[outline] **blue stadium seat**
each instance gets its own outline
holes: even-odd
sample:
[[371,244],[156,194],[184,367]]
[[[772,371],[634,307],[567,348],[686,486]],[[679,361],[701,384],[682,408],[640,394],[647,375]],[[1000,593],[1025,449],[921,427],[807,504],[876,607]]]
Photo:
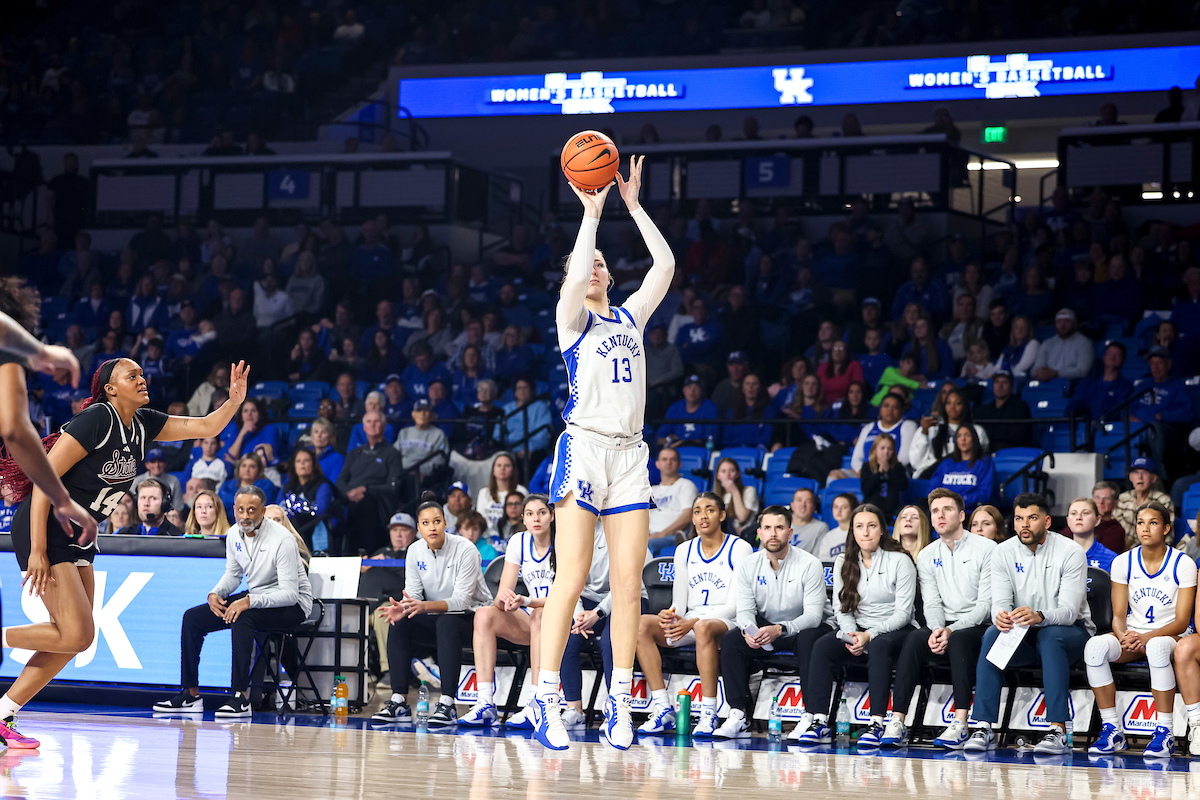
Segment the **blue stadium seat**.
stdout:
[[927,501],[928,494],[932,489],[930,480],[926,479],[910,478],[908,489],[902,493],[902,502],[923,506]]
[[836,479],[827,483],[826,490],[835,494],[847,492],[853,492],[859,495],[861,500],[862,492],[860,478],[844,478],[842,479]]
[[293,404],[289,411],[289,417],[296,419],[316,419],[319,406],[319,401],[301,401]]
[[763,507],[771,505],[781,505],[786,506],[790,505],[792,498],[797,490],[803,488],[811,489],[816,495],[818,491],[818,483],[812,479],[781,474],[774,477],[768,476],[765,492],[763,498]]
[[[1108,449],[1124,438],[1124,430],[1121,424],[1110,423],[1105,425],[1103,429],[1095,435],[1094,453],[1103,455],[1107,453]],[[1124,480],[1127,476],[1128,469],[1124,447],[1119,447],[1108,455],[1103,472],[1104,478],[1108,480]],[[1135,438],[1131,444],[1132,457],[1136,458],[1138,454],[1137,446],[1145,439],[1145,433],[1142,436]]]
[[796,449],[795,447],[783,447],[764,456],[762,467],[767,476],[769,482],[773,476],[781,476],[786,474],[787,465],[792,455]]
[[69,298],[63,296],[51,295],[42,298],[40,310],[43,324],[69,312]]
[[1124,365],[1121,373],[1123,377],[1135,383],[1149,375],[1149,365],[1143,357],[1133,352],[1130,352]]
[[290,385],[290,391],[310,393],[317,393],[323,396],[328,394],[332,388],[328,382],[322,381],[310,381],[297,382]]
[[681,463],[681,476],[693,482],[700,492],[707,491],[709,487],[709,481],[702,477],[691,474],[693,470],[705,468],[708,453],[705,448],[695,447],[680,447],[676,449],[679,455]]
[[375,389],[368,381],[362,380],[358,380],[356,383],[356,393],[358,398],[365,398],[367,393]]
[[1047,381],[1030,380],[1021,391],[1021,398],[1032,406],[1035,401],[1043,399],[1063,399],[1070,386],[1070,381],[1066,379],[1055,379]]
[[1133,333],[1133,338],[1140,340],[1144,339],[1153,332],[1164,319],[1157,314],[1152,313],[1145,316],[1135,325]]
[[1183,524],[1187,524],[1187,530],[1194,532],[1197,530],[1197,516],[1200,512],[1200,494],[1189,490],[1184,497],[1181,509],[1177,511],[1177,522],[1180,530],[1176,533],[1176,542],[1183,536]]
[[294,451],[296,444],[300,437],[306,433],[312,425],[306,421],[301,423],[293,423],[289,426],[288,439],[289,447]]
[[293,388],[288,391],[287,398],[291,403],[307,402],[319,404],[322,399],[326,397],[326,393],[315,391],[317,390],[302,390]]
[[936,399],[939,391],[937,388],[922,388],[914,391],[912,401],[913,407],[918,410],[923,415],[929,414]]
[[284,398],[284,391],[280,389],[272,387],[268,387],[261,384],[256,384],[250,390],[248,394],[252,397],[273,400],[278,400]]
[[263,381],[254,383],[252,390],[252,396],[257,396],[253,392],[263,390],[275,392],[279,392],[280,398],[291,388],[289,383],[285,381]]
[[1062,417],[1066,415],[1066,410],[1069,400],[1061,396],[1056,398],[1048,397],[1040,397],[1035,400],[1031,400],[1027,401],[1030,407],[1032,418],[1047,418]]
[[[1070,439],[1070,428],[1065,422],[1048,426],[1042,437],[1042,449],[1054,452],[1071,452]],[[1084,423],[1077,423],[1076,430],[1076,441],[1079,446],[1086,442],[1086,429]]]
[[840,490],[836,490],[826,487],[820,494],[820,518],[828,524],[831,529],[838,525],[832,513],[832,502],[837,495],[849,492],[855,494],[859,503],[863,500],[861,489],[856,492],[852,492],[847,488]]
[[1001,499],[1006,501],[1021,492],[1021,482],[1015,481],[1009,487],[1003,487],[1002,483],[1019,469],[1043,452],[1035,448],[1015,447],[1002,449],[993,454],[995,485]]

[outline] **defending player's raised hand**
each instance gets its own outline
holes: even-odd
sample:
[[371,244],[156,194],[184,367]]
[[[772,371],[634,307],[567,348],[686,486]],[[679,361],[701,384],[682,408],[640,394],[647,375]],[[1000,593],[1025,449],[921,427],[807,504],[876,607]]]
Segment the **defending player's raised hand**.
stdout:
[[608,192],[612,188],[613,184],[609,184],[594,193],[585,192],[574,185],[568,182],[568,184],[584,206],[584,216],[600,219]]
[[28,360],[30,367],[37,371],[52,375],[57,369],[64,369],[69,373],[72,387],[78,387],[80,378],[80,366],[75,356],[69,348],[56,345],[43,345],[36,354],[30,356]]
[[618,171],[616,180],[619,192],[627,207],[631,213],[640,208],[639,196],[642,174],[642,167],[645,156],[630,156],[629,178],[624,180]]
[[78,546],[85,547],[95,541],[98,533],[98,525],[89,512],[72,499],[67,503],[53,507],[53,513],[64,531],[72,531],[72,523],[82,530],[77,539]]
[[230,371],[229,400],[234,403],[235,407],[240,406],[247,397],[249,368],[244,361],[240,361],[237,365],[230,364]]

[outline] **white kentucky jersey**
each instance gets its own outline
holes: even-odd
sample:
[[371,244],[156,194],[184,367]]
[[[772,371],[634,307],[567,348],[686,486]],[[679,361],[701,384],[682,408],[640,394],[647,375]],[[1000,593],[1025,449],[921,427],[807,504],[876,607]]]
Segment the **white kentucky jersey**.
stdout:
[[533,534],[528,531],[522,531],[513,535],[507,544],[504,556],[506,562],[519,564],[520,571],[520,579],[524,582],[530,598],[547,598],[554,578],[554,572],[551,566],[551,549],[547,549],[541,557],[538,556]]
[[572,342],[574,334],[559,327],[559,342],[567,372],[569,395],[563,414],[564,422],[604,435],[616,437],[632,437],[641,433],[644,425],[646,382],[645,354],[642,331],[628,310],[618,307],[610,307],[611,319],[590,311],[583,332]]
[[711,615],[731,620],[736,612],[736,599],[733,593],[736,566],[754,551],[747,541],[731,534],[726,534],[718,552],[710,558],[705,557],[700,538],[696,537],[679,546],[676,551],[676,586],[686,578],[686,610],[677,607],[676,612],[682,616],[706,618]]
[[1168,548],[1162,564],[1154,574],[1149,573],[1142,559],[1142,547],[1137,547],[1118,556],[1112,563],[1111,582],[1127,585],[1128,591],[1127,629],[1139,633],[1147,633],[1162,627],[1176,618],[1176,606],[1179,589],[1197,586],[1197,565],[1184,552]]

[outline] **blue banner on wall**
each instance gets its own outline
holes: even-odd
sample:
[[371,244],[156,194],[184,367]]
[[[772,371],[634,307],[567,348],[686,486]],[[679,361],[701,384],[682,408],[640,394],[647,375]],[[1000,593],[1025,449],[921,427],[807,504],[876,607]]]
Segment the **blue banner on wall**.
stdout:
[[1186,87],[1194,83],[1200,58],[1200,45],[1030,54],[1024,53],[782,66],[483,76],[400,79],[397,102],[414,117],[457,117],[620,113],[679,110],[703,110],[884,103],[1077,95],[1123,92],[1164,91],[1175,85]]
[[[180,682],[180,632],[182,616],[187,609],[203,603],[224,572],[225,560],[220,558],[97,555],[94,563],[95,599],[93,611],[97,635],[91,648],[73,659],[58,676],[61,680],[163,685],[174,686]],[[0,574],[4,627],[46,621],[50,618],[42,602],[22,592],[20,571],[14,555],[0,552]],[[229,687],[231,664],[231,643],[229,631],[221,631],[207,636],[200,665],[200,683],[206,687]],[[17,676],[32,653],[5,648],[0,676],[11,678]]]

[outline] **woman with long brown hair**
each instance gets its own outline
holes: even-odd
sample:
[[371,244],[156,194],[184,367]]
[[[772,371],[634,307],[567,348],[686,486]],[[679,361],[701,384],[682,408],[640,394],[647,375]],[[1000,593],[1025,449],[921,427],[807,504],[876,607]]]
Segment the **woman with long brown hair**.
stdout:
[[215,491],[204,488],[196,495],[184,527],[184,535],[196,537],[217,537],[224,536],[228,530],[230,525],[224,504]]
[[857,742],[860,749],[878,747],[883,734],[883,720],[891,695],[892,668],[912,624],[917,579],[915,566],[911,558],[888,533],[887,520],[879,507],[864,503],[854,510],[845,553],[837,557],[834,564],[834,606],[837,631],[822,636],[813,646],[805,701],[814,718],[799,740],[801,745],[828,744],[831,740],[828,722],[834,665],[866,663],[868,669],[871,722]]

